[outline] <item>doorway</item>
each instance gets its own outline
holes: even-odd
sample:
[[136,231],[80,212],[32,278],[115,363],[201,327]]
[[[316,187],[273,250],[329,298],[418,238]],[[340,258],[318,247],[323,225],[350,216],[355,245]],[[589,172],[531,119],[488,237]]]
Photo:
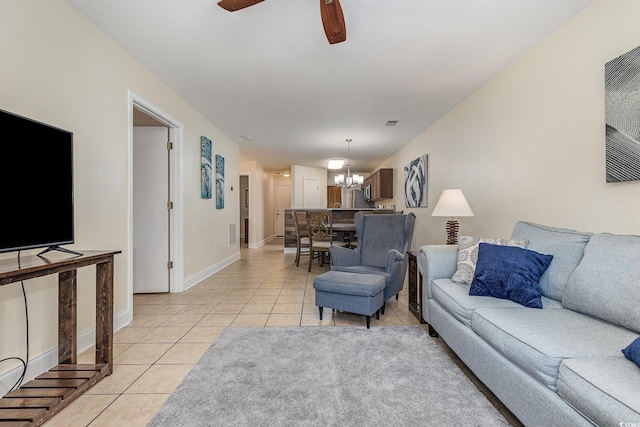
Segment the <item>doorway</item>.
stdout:
[[133,156],[133,293],[161,293],[170,291],[170,281],[169,268],[171,260],[170,245],[170,212],[168,208],[170,201],[169,180],[170,158],[167,141],[170,141],[169,128],[134,108]]
[[240,175],[239,179],[240,193],[239,192],[240,199],[239,203],[240,209],[240,215],[239,222],[241,229],[240,236],[242,239],[243,244],[248,245],[249,241],[249,216],[250,202],[249,179],[249,175]]
[[285,233],[285,209],[291,209],[291,185],[276,185],[275,193],[276,197],[276,237],[284,237]]
[[[128,178],[129,184],[128,265],[128,285],[129,307],[133,308],[133,292],[181,292],[183,288],[183,218],[181,157],[182,153],[182,125],[141,97],[129,91],[129,165]],[[156,279],[143,278],[145,273],[140,262],[140,251],[150,251],[154,233],[160,233],[161,237],[155,237],[162,249],[157,256],[151,255],[154,264],[153,273],[160,277],[157,288],[153,287]],[[154,225],[145,231],[146,224],[136,220],[136,216],[140,217],[140,213],[154,216]],[[152,288],[147,289],[147,282],[151,282]]]

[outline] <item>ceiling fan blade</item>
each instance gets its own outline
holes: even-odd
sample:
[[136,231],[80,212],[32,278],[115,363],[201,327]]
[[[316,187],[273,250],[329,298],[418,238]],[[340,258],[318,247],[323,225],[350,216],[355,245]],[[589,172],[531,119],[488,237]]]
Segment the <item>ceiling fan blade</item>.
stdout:
[[320,4],[321,18],[326,36],[330,44],[340,43],[346,40],[346,26],[341,6],[338,0],[320,0]]
[[217,4],[224,9],[228,11],[236,11],[247,7],[252,6],[261,2],[265,0],[220,0]]

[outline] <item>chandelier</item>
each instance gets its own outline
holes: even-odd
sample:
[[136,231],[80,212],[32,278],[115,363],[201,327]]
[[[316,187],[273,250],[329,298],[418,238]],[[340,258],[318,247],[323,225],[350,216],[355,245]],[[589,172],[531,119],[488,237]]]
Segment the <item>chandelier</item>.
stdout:
[[355,173],[352,177],[350,170],[350,145],[351,139],[345,139],[348,145],[347,166],[347,177],[343,174],[336,175],[334,178],[335,184],[336,186],[352,190],[361,190],[364,181],[364,177]]

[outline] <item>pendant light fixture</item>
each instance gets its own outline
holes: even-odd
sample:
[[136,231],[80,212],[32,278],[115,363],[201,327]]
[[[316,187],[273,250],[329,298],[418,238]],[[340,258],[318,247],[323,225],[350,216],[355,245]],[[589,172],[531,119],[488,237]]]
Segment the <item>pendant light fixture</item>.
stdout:
[[351,139],[346,139],[348,146],[347,150],[348,152],[346,164],[347,164],[347,177],[343,174],[336,175],[334,179],[336,186],[352,190],[361,190],[365,177],[357,174],[351,175],[350,166],[350,145]]

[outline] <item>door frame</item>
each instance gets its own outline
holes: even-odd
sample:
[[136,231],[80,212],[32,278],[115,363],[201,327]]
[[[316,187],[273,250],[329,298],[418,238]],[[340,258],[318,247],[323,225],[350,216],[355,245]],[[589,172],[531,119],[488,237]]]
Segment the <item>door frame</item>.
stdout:
[[127,167],[128,189],[127,203],[128,207],[127,230],[128,237],[127,250],[127,278],[128,282],[127,289],[132,317],[133,299],[133,110],[134,106],[139,110],[152,117],[169,128],[169,134],[174,147],[170,152],[169,189],[173,206],[172,214],[169,221],[170,233],[170,244],[169,249],[173,266],[170,272],[170,293],[182,292],[184,288],[183,273],[184,265],[183,204],[183,125],[173,118],[133,91],[128,90],[128,163]]
[[[241,178],[246,176],[247,180],[248,200],[247,214],[247,218],[249,221],[249,230],[251,230],[252,221],[251,220],[251,209],[253,208],[253,204],[251,202],[251,198],[253,192],[251,188],[251,177],[249,173],[240,172],[238,176],[238,188],[241,189]],[[239,206],[245,205],[245,195],[239,190]],[[244,224],[241,216],[242,210],[240,207],[238,210],[238,215],[239,227],[242,227],[244,230]],[[250,247],[251,242],[250,233],[244,237],[247,239],[247,247]],[[238,236],[240,235],[238,232]]]
[[293,208],[291,202],[292,186],[290,185],[280,184],[276,184],[274,190],[274,206],[275,226],[274,235],[277,237],[284,237],[286,233],[286,218],[283,209],[283,220],[282,218],[283,224],[283,232],[282,236],[278,236],[278,221],[279,223],[278,216],[278,192],[279,188],[289,188],[289,209]]

